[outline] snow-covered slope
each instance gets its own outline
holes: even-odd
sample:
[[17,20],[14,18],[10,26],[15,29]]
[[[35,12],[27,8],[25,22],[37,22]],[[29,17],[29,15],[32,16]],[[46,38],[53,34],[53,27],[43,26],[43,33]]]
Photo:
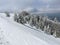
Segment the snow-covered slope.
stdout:
[[4,36],[6,39],[7,40],[8,40],[11,45],[52,45],[52,44],[56,45],[60,45],[60,39],[54,38],[53,36],[45,34],[46,33],[40,32],[38,31],[27,27],[21,24],[19,24],[11,20],[4,16],[1,16],[4,14],[0,14],[0,30],[2,30],[4,34]]

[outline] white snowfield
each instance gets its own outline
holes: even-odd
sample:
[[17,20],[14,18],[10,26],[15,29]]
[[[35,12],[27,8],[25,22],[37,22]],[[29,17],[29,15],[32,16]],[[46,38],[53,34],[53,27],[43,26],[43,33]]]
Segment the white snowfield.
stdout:
[[2,15],[6,15],[1,13],[0,14],[0,30],[2,30],[5,38],[6,38],[7,41],[9,41],[10,45],[60,45],[60,39],[54,37],[50,35],[48,35],[40,31],[35,30],[27,27],[21,24],[19,24],[15,22],[10,19],[9,19],[6,17]]

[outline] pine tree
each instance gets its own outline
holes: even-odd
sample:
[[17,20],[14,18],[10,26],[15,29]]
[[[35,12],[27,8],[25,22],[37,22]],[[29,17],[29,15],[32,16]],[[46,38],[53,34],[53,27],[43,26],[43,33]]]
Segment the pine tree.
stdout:
[[51,34],[51,29],[49,25],[47,27],[47,34]]
[[14,21],[17,21],[17,14],[15,12],[14,17]]
[[53,34],[54,37],[56,37],[56,29],[55,32]]
[[36,16],[36,27],[38,30],[39,26],[39,16]]
[[44,25],[44,31],[46,34],[47,29],[46,25],[45,27]]
[[58,22],[57,18],[55,16],[54,21],[57,22]]
[[5,12],[6,16],[9,17],[10,17],[10,16],[9,12]]
[[29,23],[32,27],[33,25],[33,16],[31,16]]

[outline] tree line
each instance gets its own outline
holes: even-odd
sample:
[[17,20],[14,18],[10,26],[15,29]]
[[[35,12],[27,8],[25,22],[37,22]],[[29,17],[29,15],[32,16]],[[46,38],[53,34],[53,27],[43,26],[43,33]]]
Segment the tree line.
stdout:
[[[14,21],[15,21],[22,24],[29,24],[32,28],[34,26],[38,29],[42,29],[40,30],[44,31],[44,33],[55,36],[56,37],[60,37],[60,24],[53,23],[52,21],[49,21],[47,16],[34,15],[29,13],[25,11],[22,11],[22,12],[18,14],[16,12],[14,15]],[[57,19],[55,17],[54,21],[57,22]],[[10,16],[8,15],[10,14],[6,13],[8,17]]]

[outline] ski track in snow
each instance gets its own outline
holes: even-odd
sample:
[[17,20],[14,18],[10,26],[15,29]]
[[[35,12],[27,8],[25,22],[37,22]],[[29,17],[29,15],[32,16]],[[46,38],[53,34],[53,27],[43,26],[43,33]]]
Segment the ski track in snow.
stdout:
[[2,31],[3,29],[5,37],[11,44],[12,45],[52,45],[52,44],[56,45],[60,45],[60,39],[54,38],[53,36],[44,34],[45,33],[39,32],[30,28],[24,26],[24,25],[16,23],[16,22],[10,20],[3,16],[2,15],[1,13],[0,15],[0,27]]

